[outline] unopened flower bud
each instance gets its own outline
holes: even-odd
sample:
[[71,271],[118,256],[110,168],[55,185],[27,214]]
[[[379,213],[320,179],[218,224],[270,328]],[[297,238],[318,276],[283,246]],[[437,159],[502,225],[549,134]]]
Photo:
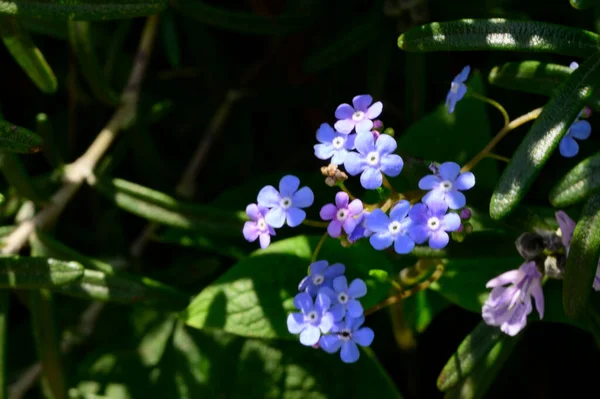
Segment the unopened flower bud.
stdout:
[[383,134],[385,134],[393,137],[395,134],[395,132],[393,128],[386,128],[383,132]]
[[382,131],[384,126],[382,121],[378,119],[373,121],[373,127],[372,129],[380,132]]
[[465,221],[470,219],[472,215],[472,213],[469,208],[463,208],[460,212],[460,218]]
[[473,226],[469,223],[465,223],[464,226],[464,232],[467,234],[471,234],[473,231]]
[[583,110],[581,114],[581,117],[585,119],[588,119],[592,114],[592,110],[590,107],[586,106]]

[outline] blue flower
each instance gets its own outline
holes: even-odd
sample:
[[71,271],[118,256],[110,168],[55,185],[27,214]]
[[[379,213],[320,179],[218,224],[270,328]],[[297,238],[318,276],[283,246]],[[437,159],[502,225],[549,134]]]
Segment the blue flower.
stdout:
[[316,157],[323,160],[331,158],[330,162],[336,165],[340,165],[344,163],[345,158],[349,151],[354,149],[356,134],[345,134],[334,131],[332,127],[327,123],[323,123],[317,131],[317,140],[322,144],[316,144],[314,147]]
[[265,216],[265,220],[267,224],[275,228],[281,228],[286,221],[288,226],[295,227],[302,223],[306,216],[306,212],[300,209],[311,206],[314,200],[314,196],[312,190],[307,187],[299,188],[300,181],[296,176],[290,175],[286,175],[280,180],[279,187],[279,192],[272,186],[268,185],[261,189],[258,195],[258,203],[259,205],[270,209]]
[[462,99],[465,95],[467,91],[467,87],[464,83],[467,79],[469,75],[470,71],[470,66],[466,65],[463,69],[452,81],[450,90],[447,95],[446,100],[446,105],[450,114],[454,112],[455,107],[456,103]]
[[332,287],[333,279],[342,275],[345,271],[345,266],[340,263],[336,263],[329,266],[327,261],[323,260],[312,263],[309,267],[309,275],[303,278],[298,287],[298,291],[304,291],[313,297],[317,295],[319,291],[323,287]]
[[297,309],[302,311],[289,314],[287,320],[287,326],[290,333],[295,334],[300,333],[300,341],[303,345],[310,346],[315,345],[319,340],[321,333],[328,333],[334,324],[334,316],[328,311],[332,300],[325,294],[318,294],[313,304],[313,298],[307,293],[299,293],[294,298],[294,304]]
[[371,131],[373,124],[372,120],[376,118],[381,114],[383,106],[381,102],[377,102],[371,105],[373,98],[369,95],[358,95],[353,98],[353,107],[348,104],[342,104],[336,109],[335,116],[339,119],[334,125],[337,131],[348,135],[354,128],[357,133]]
[[353,243],[359,239],[371,236],[373,232],[366,228],[366,216],[369,215],[369,212],[363,210],[357,221],[357,225],[352,232],[347,238],[350,243]]
[[415,243],[413,239],[409,236],[409,232],[412,222],[407,216],[410,209],[410,204],[407,200],[402,200],[391,209],[389,218],[381,209],[374,209],[366,218],[366,227],[375,233],[370,236],[370,242],[373,247],[378,250],[382,250],[389,247],[394,243],[394,250],[399,254],[408,254],[413,250]]
[[318,345],[324,350],[329,353],[334,353],[341,349],[341,360],[346,363],[351,363],[355,362],[359,359],[360,355],[357,344],[364,347],[370,346],[375,336],[373,330],[367,327],[360,328],[364,321],[364,316],[357,318],[346,317],[345,322],[336,323],[332,329],[332,333],[321,337]]
[[422,244],[429,239],[429,246],[434,249],[440,249],[445,247],[449,241],[449,236],[447,232],[455,231],[460,227],[461,223],[459,215],[455,213],[446,214],[448,207],[445,202],[432,200],[427,204],[420,203],[415,205],[410,209],[409,214],[412,224],[409,229],[409,233],[411,237],[417,244]]
[[419,188],[425,190],[431,190],[424,197],[422,201],[426,203],[432,200],[440,200],[445,202],[450,209],[456,210],[462,208],[466,205],[466,198],[460,191],[468,190],[475,185],[475,176],[470,172],[460,173],[460,166],[453,162],[445,162],[440,165],[438,169],[438,173],[434,175],[428,175],[422,178],[419,182]]
[[577,154],[579,150],[579,146],[575,139],[581,140],[585,140],[589,138],[591,134],[591,126],[589,122],[585,120],[576,120],[571,126],[559,143],[559,150],[561,155],[565,157],[573,157]]
[[363,307],[358,299],[366,295],[367,291],[367,287],[364,281],[358,278],[353,280],[349,286],[345,276],[338,276],[333,281],[333,289],[326,287],[322,288],[320,292],[327,294],[331,299],[333,304],[330,310],[336,321],[348,316],[356,318],[362,316],[363,312]]
[[362,186],[367,189],[375,189],[380,187],[383,181],[382,172],[389,176],[394,177],[399,175],[403,166],[403,159],[398,155],[393,153],[397,146],[396,142],[391,136],[383,134],[376,140],[371,132],[358,133],[355,143],[356,147],[359,153],[352,152],[347,155],[344,165],[347,171],[350,175],[354,176],[362,172],[360,179]]

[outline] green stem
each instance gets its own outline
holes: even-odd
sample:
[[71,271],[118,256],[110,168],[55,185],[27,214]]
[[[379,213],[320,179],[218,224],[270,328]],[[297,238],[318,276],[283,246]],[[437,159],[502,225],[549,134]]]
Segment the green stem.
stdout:
[[316,247],[313,253],[311,261],[311,264],[315,262],[322,247],[328,236],[328,235],[327,231],[322,237]]
[[302,223],[302,224],[313,227],[323,228],[327,228],[329,224],[328,222],[316,221],[305,219]]
[[494,100],[491,99],[477,93],[473,92],[469,95],[474,98],[487,103],[493,106],[498,109],[501,113],[504,119],[504,125],[506,128],[510,122],[510,118],[507,112],[503,106]]

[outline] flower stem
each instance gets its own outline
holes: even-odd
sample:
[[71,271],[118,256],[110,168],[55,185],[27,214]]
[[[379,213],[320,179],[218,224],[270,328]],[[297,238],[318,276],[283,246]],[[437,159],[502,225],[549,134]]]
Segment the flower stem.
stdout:
[[509,132],[522,125],[537,118],[542,111],[543,107],[540,107],[511,121],[508,125],[501,129],[497,135],[470,161],[461,169],[461,172],[469,171],[479,163]]
[[443,275],[444,267],[442,264],[438,264],[435,270],[430,277],[426,280],[406,290],[400,291],[397,295],[390,297],[370,308],[365,310],[364,315],[366,316],[372,314],[377,311],[392,305],[405,299],[415,294],[428,288]]
[[305,219],[302,223],[302,224],[313,227],[322,228],[327,228],[329,223],[328,222],[316,221]]
[[392,185],[391,184],[383,174],[382,173],[383,182],[383,186],[387,188],[392,194],[395,194],[396,192]]
[[343,191],[348,194],[348,195],[351,201],[352,200],[356,199],[356,197],[352,195],[352,193],[347,189],[345,185],[342,181],[338,181],[337,184],[338,187]]
[[328,236],[328,234],[326,231],[318,243],[313,253],[311,261],[311,264],[315,262],[322,247]]
[[485,155],[487,156],[485,157],[490,158],[502,161],[508,163],[510,162],[510,159],[506,157],[493,153],[489,153]]
[[504,127],[508,126],[510,122],[510,118],[507,112],[503,106],[494,100],[491,99],[477,93],[473,92],[469,95],[474,98],[487,103],[493,106],[498,109],[501,113],[504,119]]

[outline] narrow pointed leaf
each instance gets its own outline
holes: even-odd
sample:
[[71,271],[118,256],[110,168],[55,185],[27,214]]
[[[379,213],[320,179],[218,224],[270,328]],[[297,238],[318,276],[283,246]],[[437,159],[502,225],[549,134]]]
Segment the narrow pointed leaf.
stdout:
[[157,14],[166,8],[168,4],[168,0],[71,0],[67,1],[61,0],[0,0],[0,14],[31,17],[56,20],[107,20],[138,17]]
[[507,342],[513,338],[506,335],[497,327],[489,326],[481,321],[475,329],[468,335],[465,338],[456,351],[443,368],[436,383],[441,392],[448,390],[456,385],[470,374],[499,342]]
[[307,12],[291,13],[287,13],[275,16],[268,16],[256,15],[249,12],[243,12],[228,10],[225,8],[215,7],[203,1],[189,0],[172,0],[171,5],[184,16],[198,21],[207,25],[243,33],[271,35],[282,35],[303,29],[308,28],[313,17],[314,13]]
[[[28,31],[23,28],[17,18],[13,17],[0,15],[0,36],[8,50],[25,72],[41,91],[48,94],[55,93],[58,85],[56,77],[40,51],[33,42]],[[0,2],[0,13],[3,2]]]
[[600,38],[597,34],[580,29],[542,22],[499,19],[465,19],[440,23],[436,22],[416,27],[401,35],[398,40],[398,45],[402,50],[419,52],[444,51],[502,50],[507,51],[542,52],[554,53],[572,56],[589,56],[597,51]]
[[510,162],[504,171],[492,196],[490,206],[490,215],[495,219],[501,219],[511,212],[526,194],[529,188],[558,145],[560,141],[587,101],[596,92],[600,82],[600,52],[597,52],[583,63],[560,87],[556,94],[547,104],[515,152]]
[[181,52],[176,25],[174,20],[174,16],[172,12],[167,12],[162,15],[160,24],[161,28],[161,36],[169,64],[174,68],[180,68],[181,64]]
[[79,279],[83,276],[83,266],[76,262],[59,261],[55,259],[38,257],[0,257],[0,289],[10,288],[29,289],[53,288],[70,283]]
[[571,170],[561,179],[557,183],[551,191],[549,195],[549,199],[552,205],[557,208],[565,208],[573,205],[600,191],[600,152],[584,160]]
[[581,10],[594,7],[600,5],[600,2],[597,0],[570,0],[570,4],[575,8]]
[[216,235],[225,236],[240,237],[244,220],[247,220],[244,212],[225,211],[209,206],[179,201],[169,195],[120,179],[105,180],[101,178],[94,186],[102,194],[122,209],[149,220],[174,227],[209,232]]
[[57,137],[47,114],[39,113],[36,117],[36,131],[44,141],[43,153],[50,165],[56,168],[62,166],[64,162],[57,144]]
[[102,69],[96,55],[92,38],[92,26],[90,22],[84,21],[69,21],[68,26],[71,47],[80,65],[81,71],[94,95],[99,100],[110,106],[114,106],[118,105],[120,101],[118,96],[111,88],[103,73]]
[[567,316],[576,319],[584,316],[587,308],[600,255],[600,195],[596,194],[588,199],[584,207],[574,232],[565,269],[563,288],[563,305]]
[[0,120],[0,149],[12,152],[21,153],[34,153],[41,150],[43,143],[42,137],[24,128],[17,126],[6,121]]

